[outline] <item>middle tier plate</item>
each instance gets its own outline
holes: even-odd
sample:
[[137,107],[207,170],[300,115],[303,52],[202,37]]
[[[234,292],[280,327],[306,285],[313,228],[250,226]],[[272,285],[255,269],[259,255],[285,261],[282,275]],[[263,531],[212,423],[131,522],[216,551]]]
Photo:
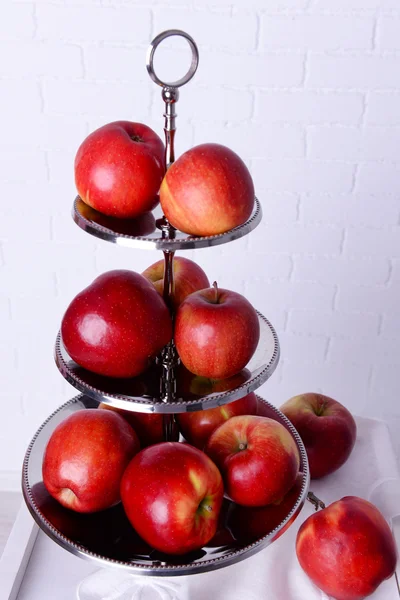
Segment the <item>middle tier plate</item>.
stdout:
[[155,363],[149,369],[139,376],[131,379],[116,379],[98,375],[83,368],[73,361],[66,351],[59,332],[56,342],[55,351],[55,361],[64,378],[81,392],[97,401],[128,410],[151,413],[176,413],[202,410],[222,405],[238,399],[260,387],[273,373],[278,363],[280,352],[278,337],[270,322],[261,314],[257,312],[260,326],[260,339],[255,354],[243,370],[233,377],[222,380],[213,380],[193,375],[182,364],[175,368],[177,387],[174,401],[167,403],[161,399],[161,366]]

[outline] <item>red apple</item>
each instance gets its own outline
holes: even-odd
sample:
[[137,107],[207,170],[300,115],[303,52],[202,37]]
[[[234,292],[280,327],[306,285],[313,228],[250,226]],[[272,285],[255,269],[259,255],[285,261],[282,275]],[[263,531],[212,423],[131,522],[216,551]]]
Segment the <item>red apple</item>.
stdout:
[[270,418],[255,416],[237,416],[230,419],[216,429],[208,440],[205,451],[220,469],[224,479],[226,493],[235,503],[246,506],[263,506],[280,500],[290,489],[294,484],[300,467],[300,455],[294,439],[284,426]]
[[331,504],[327,508],[312,515],[303,523],[298,532],[296,543],[296,553],[301,566],[314,583],[327,594],[338,600],[360,600],[373,593],[381,582],[393,575],[396,563],[396,546],[388,524],[382,515],[374,505],[363,499],[351,495]]
[[121,483],[121,496],[125,511],[132,525],[142,538],[157,550],[170,554],[183,554],[202,547],[215,535],[223,496],[223,486],[221,476],[216,466],[203,452],[189,445],[175,442],[165,442],[146,448],[136,455],[127,468]]
[[[139,439],[141,448],[143,448],[164,441],[164,426],[163,422],[164,418],[163,414],[151,413],[141,413],[117,408],[113,406],[101,403],[98,408],[101,409],[113,410],[122,416],[133,428]],[[171,441],[178,441],[179,437],[179,430],[175,419],[173,422],[173,436]]]
[[177,415],[178,424],[181,432],[187,441],[198,448],[203,449],[210,436],[215,429],[230,418],[239,415],[253,415],[257,413],[257,399],[255,393],[251,393],[238,400],[215,408],[200,411],[181,413]]
[[160,190],[160,201],[164,214],[174,227],[189,234],[199,236],[209,236],[223,233],[244,223],[250,217],[254,203],[254,185],[250,174],[244,162],[230,149],[219,144],[209,143],[193,147],[182,155],[178,159],[168,170],[163,180]]
[[[183,257],[175,257],[173,260],[173,279],[172,304],[175,310],[187,296],[196,291],[209,287],[209,281],[205,273],[198,264],[192,261]],[[165,261],[162,259],[149,267],[141,274],[152,282],[158,293],[162,296],[164,287],[164,277]]]
[[164,144],[156,133],[146,125],[127,121],[116,121],[103,126],[92,133],[85,139],[79,148],[75,160],[75,183],[81,199],[88,205],[102,213],[113,217],[124,218],[136,217],[152,209],[165,171],[164,162]]
[[219,288],[214,283],[214,287],[196,292],[187,297],[177,310],[175,326],[175,344],[182,362],[188,370],[197,375],[213,379],[222,379],[230,377],[236,374],[244,368],[255,352],[259,340],[260,330],[257,313],[247,299],[235,292]]
[[350,412],[340,403],[327,396],[316,393],[305,393],[292,398],[282,405],[280,409],[292,423],[298,432],[304,444],[308,458],[311,478],[320,478],[335,471],[344,464],[350,455],[356,440],[356,423]]
[[140,449],[139,440],[130,425],[118,414],[108,411],[101,411],[94,409],[86,409],[72,414],[57,426],[50,438],[45,450],[42,467],[43,481],[49,493],[64,506],[78,512],[89,513],[103,510],[112,506],[120,501],[120,484],[122,476],[130,460]]
[[93,283],[76,296],[69,306],[63,318],[61,332],[65,348],[73,360],[81,366],[98,374],[113,377],[128,378],[138,375],[148,367],[151,361],[172,338],[172,324],[169,312],[165,304],[150,282],[137,273],[126,270],[113,270],[105,273],[95,279]]
[[[287,494],[277,501],[262,507],[247,507],[236,504],[231,505],[227,520],[227,526],[236,540],[242,544],[247,545],[269,534],[281,524],[295,505],[299,497],[303,483],[303,474],[299,472],[294,485]],[[274,536],[274,540],[278,539],[287,529],[291,524],[297,515],[293,515],[286,525]]]

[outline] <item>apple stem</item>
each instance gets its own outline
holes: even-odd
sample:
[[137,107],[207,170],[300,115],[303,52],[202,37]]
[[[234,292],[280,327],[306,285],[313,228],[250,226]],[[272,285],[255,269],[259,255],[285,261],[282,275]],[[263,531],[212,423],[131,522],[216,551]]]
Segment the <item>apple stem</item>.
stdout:
[[215,292],[215,302],[217,305],[219,300],[218,293],[219,295],[218,285],[216,281],[215,282],[214,280],[213,285]]

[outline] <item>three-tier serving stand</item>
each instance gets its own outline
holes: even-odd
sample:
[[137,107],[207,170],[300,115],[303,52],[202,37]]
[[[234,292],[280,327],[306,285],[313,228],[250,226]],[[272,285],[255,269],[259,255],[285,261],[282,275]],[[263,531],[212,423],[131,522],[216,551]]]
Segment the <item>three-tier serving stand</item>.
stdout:
[[[271,543],[291,524],[300,511],[307,496],[309,485],[309,470],[304,446],[295,429],[282,413],[263,399],[264,413],[281,422],[291,433],[298,447],[301,459],[302,484],[296,501],[291,510],[275,529],[249,545],[242,545],[231,540],[226,543],[212,544],[185,556],[172,556],[164,555],[147,546],[135,533],[126,518],[121,505],[93,515],[80,515],[63,508],[47,494],[42,481],[42,460],[45,447],[55,427],[69,415],[78,410],[97,407],[100,402],[125,410],[163,414],[165,440],[170,440],[175,413],[204,410],[232,402],[257,389],[272,375],[279,361],[279,341],[273,327],[265,317],[259,313],[260,339],[254,356],[240,373],[226,380],[216,381],[197,377],[186,370],[180,361],[172,340],[146,372],[136,378],[120,380],[99,376],[80,367],[69,356],[58,333],[55,348],[55,360],[60,373],[81,393],[57,409],[41,426],[30,443],[24,460],[22,482],[24,498],[31,513],[40,528],[63,548],[76,555],[94,561],[103,567],[117,566],[133,575],[169,576],[199,573],[227,566],[251,556]],[[106,241],[133,248],[162,250],[165,258],[164,299],[172,311],[171,296],[173,285],[173,261],[176,250],[198,249],[228,243],[249,233],[260,223],[262,215],[260,203],[256,198],[252,214],[244,224],[223,234],[203,237],[189,236],[171,226],[158,208],[135,220],[120,220],[106,217],[90,208],[78,196],[73,203],[72,215],[76,224],[91,235]],[[181,30],[168,30],[157,36],[150,45],[147,55],[147,69],[152,80],[162,88],[162,98],[165,104],[165,161],[167,169],[174,161],[174,141],[176,129],[176,104],[179,98],[179,88],[191,80],[197,69],[199,58],[197,46],[191,36]],[[192,54],[191,65],[186,75],[178,81],[166,84],[157,77],[153,64],[154,54],[159,44],[169,36],[180,36],[188,41]]]

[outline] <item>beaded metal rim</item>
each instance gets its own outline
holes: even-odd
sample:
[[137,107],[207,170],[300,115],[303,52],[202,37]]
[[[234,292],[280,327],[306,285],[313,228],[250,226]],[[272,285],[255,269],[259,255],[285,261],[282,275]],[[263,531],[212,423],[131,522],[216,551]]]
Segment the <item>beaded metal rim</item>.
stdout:
[[90,551],[84,547],[70,540],[54,527],[44,516],[39,509],[34,499],[29,481],[28,471],[30,458],[36,442],[45,426],[60,412],[82,399],[84,395],[80,395],[68,401],[51,414],[44,422],[37,431],[29,445],[23,462],[22,485],[23,496],[30,512],[38,525],[47,535],[62,547],[77,556],[96,562],[104,567],[109,566],[118,567],[139,575],[170,576],[186,575],[205,572],[225,567],[245,559],[263,549],[275,540],[281,530],[297,517],[306,499],[310,482],[309,468],[306,452],[300,437],[290,421],[275,407],[257,395],[257,397],[279,416],[280,420],[284,422],[294,437],[300,454],[303,482],[297,501],[285,519],[272,531],[255,542],[230,552],[222,556],[197,562],[168,565],[164,563],[155,565],[146,565],[139,563],[122,561],[108,558]]
[[145,249],[176,250],[193,249],[214,246],[232,241],[238,239],[251,232],[260,223],[262,216],[262,211],[260,203],[256,197],[252,214],[246,222],[239,226],[225,233],[210,236],[198,237],[187,236],[186,238],[163,239],[161,230],[158,237],[133,236],[115,231],[86,218],[79,210],[78,203],[81,199],[78,195],[73,203],[72,218],[78,226],[92,235],[98,238],[124,246]]
[[118,408],[143,412],[154,412],[168,414],[213,408],[238,399],[255,390],[268,380],[275,370],[278,364],[280,355],[280,349],[278,337],[271,323],[260,313],[256,311],[260,320],[266,324],[272,335],[274,345],[272,355],[269,361],[256,376],[252,377],[232,390],[212,394],[191,400],[178,400],[169,404],[161,401],[154,401],[149,398],[107,393],[85,382],[75,373],[70,369],[63,356],[62,350],[67,354],[62,344],[60,331],[56,339],[54,355],[57,367],[66,380],[80,392],[100,402],[112,405]]

